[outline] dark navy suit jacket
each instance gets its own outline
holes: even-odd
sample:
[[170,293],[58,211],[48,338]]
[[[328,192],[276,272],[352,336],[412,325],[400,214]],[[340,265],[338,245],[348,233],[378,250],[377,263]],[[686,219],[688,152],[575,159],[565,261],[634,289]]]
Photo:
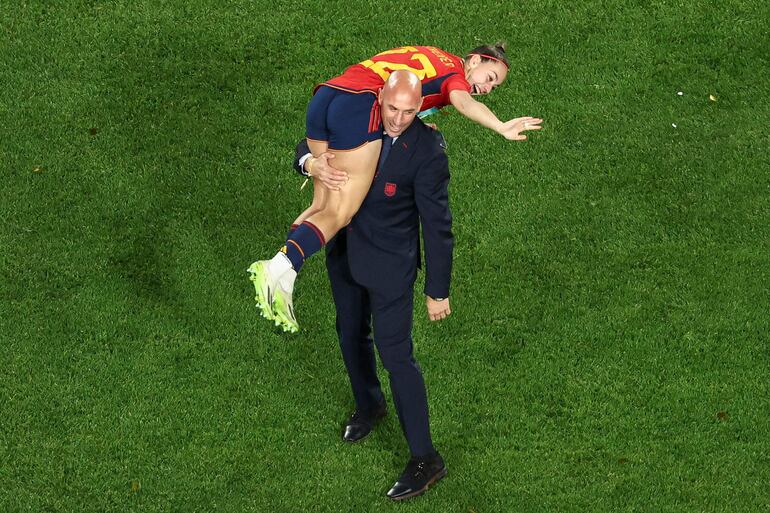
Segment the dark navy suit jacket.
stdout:
[[[451,277],[453,242],[448,195],[449,170],[444,141],[440,133],[428,127],[420,119],[416,119],[393,144],[387,159],[376,174],[371,187],[363,203],[349,225],[327,244],[327,265],[348,265],[353,279],[361,285],[387,296],[398,297],[413,286],[420,263],[420,227],[424,245],[426,275],[424,293],[432,297],[448,297]],[[309,152],[305,140],[298,145],[295,167],[299,171],[298,159]]]

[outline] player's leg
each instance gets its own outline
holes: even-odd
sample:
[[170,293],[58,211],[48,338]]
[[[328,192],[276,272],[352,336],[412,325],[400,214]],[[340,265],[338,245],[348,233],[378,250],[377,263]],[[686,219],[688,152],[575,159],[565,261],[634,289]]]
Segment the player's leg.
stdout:
[[343,227],[347,225],[358,210],[371,186],[381,148],[381,141],[377,140],[368,143],[351,151],[334,152],[335,156],[334,161],[337,168],[347,172],[349,179],[345,186],[337,191],[327,191],[323,208],[309,217],[306,222],[311,223],[319,230],[325,240],[329,240]]
[[[269,320],[273,320],[286,331],[296,331],[296,321],[291,319],[286,323],[283,317],[293,317],[290,298],[281,300],[283,313],[280,318],[276,318],[273,309],[274,296],[279,279],[289,271],[293,272],[291,263],[286,256],[286,244],[271,260],[262,260],[255,262],[247,269],[255,288],[255,301],[262,316]],[[321,88],[313,97],[308,108],[307,117],[308,146],[313,154],[317,156],[326,151],[329,134],[326,124],[326,113],[329,103],[334,97],[334,91],[327,88]],[[314,192],[313,203],[294,222],[288,232],[286,240],[292,237],[295,231],[307,217],[321,210],[325,202],[325,187],[319,184],[314,184]],[[283,289],[293,286],[293,278],[286,277]]]
[[370,187],[381,147],[381,141],[377,140],[363,145],[351,151],[335,152],[335,165],[348,173],[349,179],[345,186],[337,191],[328,190],[324,191],[325,201],[322,210],[312,215],[298,226],[287,240],[283,250],[270,263],[272,273],[280,277],[275,287],[271,306],[275,321],[287,331],[296,331],[298,326],[293,310],[292,293],[297,274],[307,258],[322,248],[343,226],[347,225],[360,206]]
[[[314,179],[313,186],[313,200],[311,204],[294,222],[290,228],[284,247],[267,263],[267,277],[275,277],[267,281],[273,283],[269,301],[269,312],[276,325],[280,326],[285,331],[296,332],[299,327],[294,314],[292,296],[294,283],[297,274],[288,255],[290,246],[293,250],[300,248],[295,240],[295,233],[309,217],[323,210],[326,203],[329,190],[319,181]],[[308,144],[314,157],[328,150],[325,142],[308,140]]]
[[[325,148],[308,138],[310,148],[314,155],[326,149],[334,154],[334,166],[348,173],[348,183],[338,191],[326,191],[325,203],[320,211],[314,213],[305,220],[322,236],[321,245],[335,235],[339,229],[346,225],[358,209],[371,185],[381,148],[382,131],[379,106],[375,94],[367,92],[355,93],[336,91],[333,98],[326,106],[326,129],[329,135]],[[305,259],[309,255],[305,250]]]
[[341,227],[347,224],[362,202],[372,181],[381,146],[381,134],[379,108],[374,94],[341,92],[328,87],[323,87],[318,90],[308,109],[307,126],[309,147],[314,155],[320,155],[325,149],[335,153],[335,166],[349,173],[349,182],[339,191],[324,191],[324,204],[321,210],[313,214],[299,225],[287,239],[284,246],[268,264],[267,289],[274,288],[274,293],[270,293],[272,318],[287,331],[297,331],[298,327],[293,311],[292,300],[294,281],[306,259],[321,249],[327,240],[334,236]]
[[359,208],[371,184],[381,147],[381,123],[378,103],[373,93],[353,93],[321,88],[317,94],[331,95],[331,100],[325,104],[325,129],[328,134],[326,147],[319,143],[320,137],[314,137],[318,115],[308,112],[308,141],[312,153],[320,155],[324,150],[334,153],[334,166],[348,173],[348,183],[338,191],[325,190],[325,203],[321,211],[313,214],[300,225],[286,242],[286,256],[291,264],[291,269],[282,274],[278,288],[286,292],[276,293],[277,302],[286,304],[273,304],[273,311],[282,324],[296,326],[296,322],[291,317],[290,298],[296,273],[300,272],[305,260],[318,251],[346,224]]
[[[289,234],[301,224],[311,216],[323,209],[326,201],[326,194],[329,190],[319,181],[313,178],[313,197],[311,205],[296,218],[292,224]],[[316,141],[308,140],[308,144],[311,154],[316,157],[327,151],[328,143],[324,141]]]

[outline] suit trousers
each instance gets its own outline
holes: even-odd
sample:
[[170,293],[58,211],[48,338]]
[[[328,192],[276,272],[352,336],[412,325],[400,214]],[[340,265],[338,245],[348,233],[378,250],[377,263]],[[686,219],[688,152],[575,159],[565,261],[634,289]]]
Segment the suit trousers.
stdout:
[[[386,297],[357,283],[351,275],[347,260],[344,237],[337,237],[334,248],[327,254],[327,267],[336,309],[336,326],[342,355],[349,377],[357,410],[364,412],[370,412],[378,408],[384,399],[380,383],[376,373],[376,362],[373,346],[377,348],[383,365],[388,372],[393,401],[412,456],[426,456],[434,453],[430,432],[426,389],[421,370],[413,355],[413,344],[411,335],[413,316],[413,285],[406,287],[406,291],[399,297]],[[374,341],[371,336],[373,322]]]

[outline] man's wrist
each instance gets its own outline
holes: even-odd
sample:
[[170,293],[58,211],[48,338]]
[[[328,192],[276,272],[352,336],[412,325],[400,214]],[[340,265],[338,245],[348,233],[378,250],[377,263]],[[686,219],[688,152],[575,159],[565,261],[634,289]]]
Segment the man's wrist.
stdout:
[[448,298],[446,297],[439,297],[427,296],[434,301],[439,302],[445,301]]
[[312,167],[314,162],[312,162],[314,159],[311,153],[307,153],[299,159],[298,163],[302,174],[305,176],[311,176]]

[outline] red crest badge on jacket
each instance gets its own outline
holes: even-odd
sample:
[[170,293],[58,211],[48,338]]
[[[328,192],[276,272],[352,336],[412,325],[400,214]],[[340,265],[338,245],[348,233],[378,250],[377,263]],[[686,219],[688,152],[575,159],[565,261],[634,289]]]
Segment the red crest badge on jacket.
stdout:
[[389,197],[393,197],[395,195],[397,188],[397,184],[388,182],[387,182],[385,184],[384,190],[384,194]]

